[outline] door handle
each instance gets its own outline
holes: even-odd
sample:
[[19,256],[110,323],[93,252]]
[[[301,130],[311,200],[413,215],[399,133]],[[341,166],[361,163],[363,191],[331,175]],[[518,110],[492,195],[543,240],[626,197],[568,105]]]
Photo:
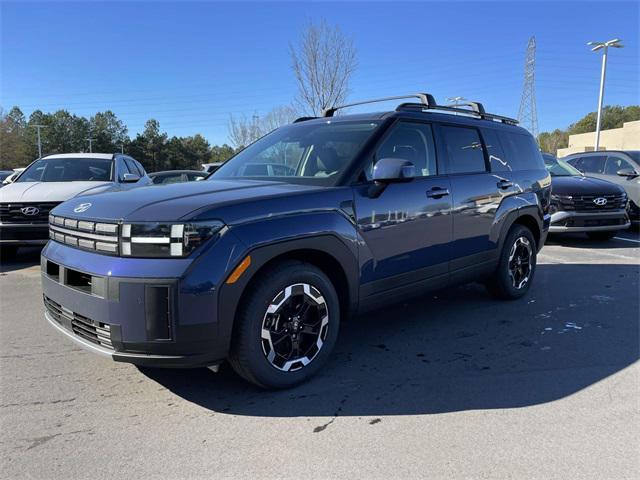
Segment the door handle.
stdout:
[[435,187],[430,190],[426,192],[427,197],[437,199],[446,196],[450,194],[449,190],[445,188]]
[[509,188],[513,186],[513,182],[506,180],[500,180],[497,184],[497,186],[501,189],[505,189]]

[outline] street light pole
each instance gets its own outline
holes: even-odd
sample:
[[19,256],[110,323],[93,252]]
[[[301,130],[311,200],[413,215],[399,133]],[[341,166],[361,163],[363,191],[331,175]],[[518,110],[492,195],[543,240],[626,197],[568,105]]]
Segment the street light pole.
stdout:
[[592,51],[597,51],[601,49],[603,50],[601,76],[599,94],[595,140],[594,150],[599,151],[600,136],[603,104],[604,90],[606,76],[607,56],[609,47],[618,48],[623,48],[623,45],[619,44],[620,40],[616,38],[606,42],[588,42],[587,45],[593,45]]
[[47,126],[43,125],[33,125],[37,130],[37,134],[38,154],[38,158],[42,158],[41,136],[41,128],[45,128]]

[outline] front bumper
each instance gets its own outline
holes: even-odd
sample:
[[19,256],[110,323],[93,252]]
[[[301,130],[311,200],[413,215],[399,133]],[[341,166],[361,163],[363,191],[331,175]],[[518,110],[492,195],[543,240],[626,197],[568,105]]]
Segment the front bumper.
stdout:
[[[213,263],[200,264],[199,259],[146,259],[113,257],[77,249],[52,241],[43,250],[41,259],[43,298],[45,305],[45,317],[50,325],[83,348],[115,360],[143,366],[172,367],[194,367],[216,365],[228,355],[229,337],[219,334],[221,326],[218,314],[218,286],[225,272],[217,264],[227,265],[228,257],[215,255]],[[216,248],[216,253],[225,252],[225,243],[233,243],[230,234],[226,240],[220,240],[220,249]],[[205,271],[208,278],[202,279]]]
[[49,239],[48,224],[44,223],[25,224],[17,223],[8,224],[6,223],[0,223],[0,246],[22,246],[45,245]]
[[560,233],[606,231],[616,231],[629,228],[631,224],[626,210],[618,210],[614,211],[596,213],[588,212],[560,211],[551,214],[551,223],[549,229],[549,233]]

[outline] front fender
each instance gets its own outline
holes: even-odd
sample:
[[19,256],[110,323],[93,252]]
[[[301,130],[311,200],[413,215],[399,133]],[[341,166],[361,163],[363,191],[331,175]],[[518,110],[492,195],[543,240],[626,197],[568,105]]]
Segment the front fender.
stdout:
[[223,281],[219,289],[218,304],[218,316],[221,320],[219,330],[220,340],[226,344],[230,344],[236,312],[245,289],[260,270],[270,261],[277,257],[297,251],[315,251],[331,256],[343,269],[348,291],[348,311],[344,313],[347,317],[357,310],[359,277],[357,236],[355,226],[348,216],[338,211],[323,211],[261,220],[232,227],[233,233],[245,247],[244,251],[234,253],[232,262],[227,267],[227,277],[242,261],[247,255],[251,255],[251,264],[235,283],[228,284]]

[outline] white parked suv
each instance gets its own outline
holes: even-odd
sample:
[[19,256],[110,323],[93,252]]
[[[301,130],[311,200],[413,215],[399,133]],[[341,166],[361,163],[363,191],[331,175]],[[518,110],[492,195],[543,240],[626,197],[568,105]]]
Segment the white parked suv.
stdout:
[[110,191],[126,190],[152,183],[141,164],[132,158],[123,154],[73,153],[50,155],[34,161],[22,172],[15,182],[0,189],[0,252],[4,258],[13,255],[20,246],[44,245],[49,239],[48,223],[49,211],[60,203],[75,197]]

